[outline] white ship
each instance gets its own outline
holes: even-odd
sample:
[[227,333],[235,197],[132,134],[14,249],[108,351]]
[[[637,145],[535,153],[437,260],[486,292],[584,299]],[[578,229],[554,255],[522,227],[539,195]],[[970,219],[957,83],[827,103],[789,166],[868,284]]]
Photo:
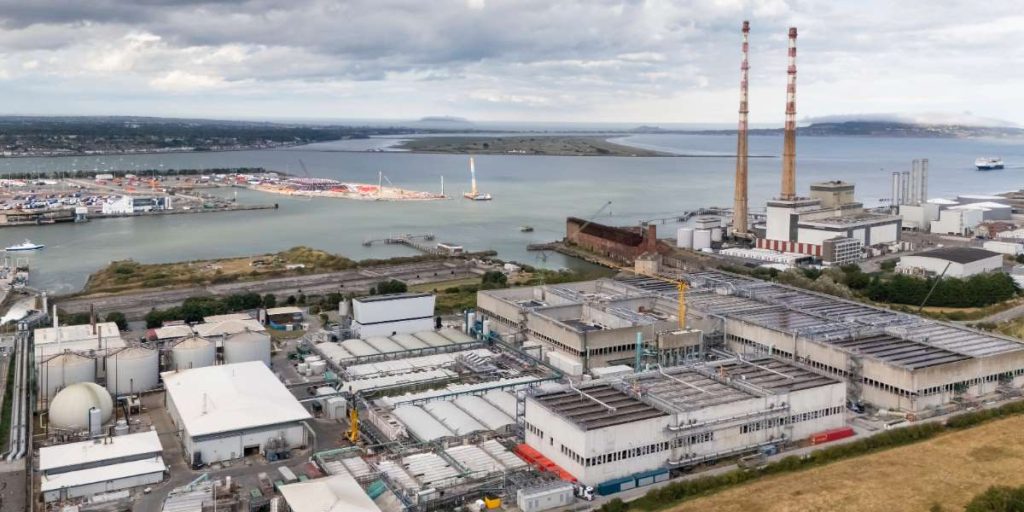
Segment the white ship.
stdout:
[[475,201],[488,201],[492,199],[491,193],[479,193],[477,189],[477,185],[475,171],[475,165],[473,157],[470,157],[471,185],[471,191],[464,194],[464,198]]
[[32,251],[44,248],[46,246],[41,244],[36,244],[27,239],[23,243],[7,247],[5,250],[9,252],[24,251]]
[[976,159],[975,164],[978,170],[989,170],[1004,169],[1004,164],[1002,158],[998,157],[980,157]]

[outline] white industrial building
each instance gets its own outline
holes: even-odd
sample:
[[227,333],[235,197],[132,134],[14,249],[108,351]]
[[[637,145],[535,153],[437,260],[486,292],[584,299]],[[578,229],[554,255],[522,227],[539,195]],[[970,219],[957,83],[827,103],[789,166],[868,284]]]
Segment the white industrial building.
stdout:
[[103,351],[110,349],[119,349],[125,346],[117,324],[113,322],[103,322],[94,324],[68,325],[57,327],[37,328],[34,332],[34,339],[35,355],[37,363],[42,358],[68,351],[76,352]]
[[291,512],[380,512],[381,510],[367,494],[353,476],[345,472],[322,478],[289,484],[280,487],[280,491]]
[[146,197],[125,195],[108,200],[102,204],[101,210],[103,214],[112,215],[127,215],[139,213],[172,209],[171,204],[171,197],[167,196]]
[[723,360],[708,364],[659,369],[616,379],[527,397],[525,407],[526,443],[583,483],[594,486],[628,476],[662,472],[667,479],[667,470],[757,450],[760,446],[807,438],[812,434],[843,426],[846,394],[845,383],[798,365],[771,358],[748,360]]
[[293,448],[306,445],[306,429],[302,422],[312,417],[263,362],[251,361],[243,363],[230,364],[163,373],[166,407],[173,422],[179,429],[186,457],[195,465],[235,459],[251,454],[264,453],[270,444]]
[[[361,338],[421,332],[431,330],[434,326],[435,295],[425,293],[401,293],[355,298],[351,301],[352,330]],[[346,303],[340,305],[342,316],[347,316]]]
[[135,488],[162,482],[167,468],[161,456],[162,448],[156,431],[150,431],[53,446],[44,446],[39,449],[39,468],[42,494],[45,502],[87,497],[97,494]]
[[967,247],[943,247],[901,257],[897,265],[896,270],[901,273],[927,275],[939,275],[944,274],[949,277],[963,278],[985,272],[1001,270],[1003,263],[1003,255],[989,250]]
[[810,197],[787,200],[776,199],[767,202],[767,217],[763,237],[757,237],[756,248],[785,252],[799,253],[823,257],[823,241],[838,237],[855,239],[865,247],[889,244],[899,241],[902,219],[896,216],[867,212],[861,203],[854,201],[854,184],[838,181],[813,183],[810,188]]
[[937,219],[930,221],[930,233],[964,236],[969,235],[984,219],[984,210],[971,208],[965,209],[949,207],[939,211],[939,215]]

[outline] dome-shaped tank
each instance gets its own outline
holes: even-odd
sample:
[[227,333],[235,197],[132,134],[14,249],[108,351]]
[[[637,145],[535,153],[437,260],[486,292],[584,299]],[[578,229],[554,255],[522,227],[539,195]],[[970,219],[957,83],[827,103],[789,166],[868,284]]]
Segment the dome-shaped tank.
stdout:
[[82,382],[69,386],[58,393],[50,404],[48,416],[51,425],[57,428],[73,430],[80,430],[88,428],[89,412],[93,407],[99,409],[101,421],[105,423],[110,419],[113,409],[113,402],[109,393],[102,387],[92,382]]
[[158,386],[159,360],[157,351],[141,347],[130,347],[106,356],[106,387],[114,396],[122,396],[149,390]]
[[47,360],[40,366],[37,378],[41,396],[45,396],[47,401],[52,400],[58,391],[76,383],[85,382],[95,382],[96,366],[94,359],[82,355],[69,352],[55,356]]
[[171,351],[171,370],[181,370],[211,366],[215,364],[215,354],[216,348],[213,343],[201,337],[193,336],[182,340],[173,347]]
[[269,367],[271,355],[271,345],[270,336],[264,333],[248,331],[229,336],[223,342],[224,364],[231,364],[250,361],[261,361]]

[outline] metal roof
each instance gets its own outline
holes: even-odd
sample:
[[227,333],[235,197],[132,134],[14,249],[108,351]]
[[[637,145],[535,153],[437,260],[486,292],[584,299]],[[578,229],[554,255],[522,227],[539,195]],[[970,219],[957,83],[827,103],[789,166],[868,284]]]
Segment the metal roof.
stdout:
[[475,395],[465,395],[455,399],[454,404],[478,421],[490,430],[500,430],[511,426],[515,424],[515,419],[482,398]]
[[578,425],[584,430],[590,430],[628,423],[667,415],[668,414],[611,386],[604,385],[585,388],[578,391],[570,390],[535,396],[534,400],[557,415],[561,416]]
[[261,360],[214,366],[162,373],[168,399],[172,401],[186,433],[193,437],[287,423],[297,422],[311,418],[310,414]]
[[459,436],[467,435],[471,433],[490,430],[466,412],[459,408],[452,402],[439,400],[426,403],[421,407],[455,434]]
[[394,409],[393,415],[401,421],[406,427],[408,431],[421,441],[426,442],[430,442],[447,437],[451,437],[456,435],[437,419],[418,406],[404,405]]
[[151,458],[62,473],[42,476],[40,491],[45,492],[103,482],[107,482],[128,477],[158,473],[162,473],[168,469],[160,455]]
[[927,257],[945,260],[963,264],[986,259],[996,256],[1002,256],[998,253],[979,248],[967,247],[943,247],[908,255],[916,257]]
[[34,334],[34,343],[36,346],[47,344],[56,343],[58,339],[57,333],[59,329],[61,343],[68,343],[82,341],[96,341],[101,335],[104,340],[119,338],[121,333],[115,322],[103,322],[96,324],[96,334],[93,333],[93,328],[91,324],[71,325],[59,326],[56,331],[53,327],[35,329]]
[[157,455],[163,450],[156,431],[151,430],[143,432],[105,438],[99,442],[93,440],[50,446],[44,446],[39,449],[39,470],[45,472],[57,469],[71,467],[79,465],[132,457],[138,457],[151,454]]
[[366,493],[354,477],[348,474],[339,474],[322,478],[280,486],[280,492],[292,512],[382,512],[376,504]]

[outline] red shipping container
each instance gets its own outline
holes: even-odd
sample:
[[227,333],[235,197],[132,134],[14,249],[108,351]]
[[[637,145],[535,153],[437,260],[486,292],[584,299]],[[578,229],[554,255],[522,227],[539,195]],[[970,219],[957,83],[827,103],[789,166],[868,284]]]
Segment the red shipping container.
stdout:
[[844,427],[842,428],[834,429],[812,434],[810,437],[810,441],[812,445],[816,445],[854,436],[856,432],[850,427]]

